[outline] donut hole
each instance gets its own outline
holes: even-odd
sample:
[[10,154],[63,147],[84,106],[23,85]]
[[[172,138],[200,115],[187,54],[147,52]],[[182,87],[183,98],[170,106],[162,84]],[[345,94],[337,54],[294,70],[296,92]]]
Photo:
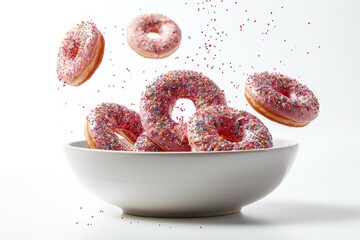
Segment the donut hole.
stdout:
[[118,138],[118,140],[127,145],[131,146],[135,143],[132,141],[131,141],[129,137],[126,136],[129,136],[129,132],[125,130],[117,129],[114,132],[114,133]]
[[193,102],[191,100],[183,98],[181,98],[177,100],[173,108],[171,116],[172,120],[178,123],[183,123],[188,121],[191,116],[195,113],[195,106]]
[[161,36],[159,32],[155,31],[150,31],[152,32],[147,33],[147,37],[151,39],[157,39],[161,38]]
[[280,93],[280,94],[289,98],[290,98],[291,94],[291,91],[288,91],[290,90],[279,86],[274,88],[276,92]]
[[65,51],[65,56],[69,59],[73,60],[77,55],[79,50],[80,44],[80,43],[72,39],[68,41],[68,44],[66,48],[64,48],[66,52]]
[[244,129],[243,127],[244,125],[240,120],[236,119],[231,119],[223,117],[222,117],[217,120],[215,124],[219,134],[222,138],[232,142],[238,142],[242,141],[244,134]]

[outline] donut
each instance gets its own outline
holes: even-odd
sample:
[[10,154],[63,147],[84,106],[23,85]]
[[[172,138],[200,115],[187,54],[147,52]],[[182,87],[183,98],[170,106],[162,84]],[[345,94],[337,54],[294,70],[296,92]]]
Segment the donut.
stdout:
[[[178,25],[174,21],[167,17],[161,14],[152,13],[150,14],[143,14],[137,17],[130,22],[127,29],[127,41],[130,47],[136,52],[140,55],[147,58],[155,58],[159,59],[164,58],[170,55],[177,50],[180,44],[181,40],[181,31]],[[159,38],[155,38],[149,37],[151,33],[159,35]]]
[[133,146],[133,151],[138,152],[161,152],[162,150],[162,149],[153,143],[148,136],[144,133],[137,138],[137,139]]
[[[138,113],[123,106],[115,103],[102,103],[91,109],[86,119],[85,130],[85,137],[90,148],[109,150],[132,151],[132,145],[144,130],[141,124],[140,117]],[[125,142],[119,135],[126,139]]]
[[192,151],[186,136],[186,125],[176,122],[171,119],[172,110],[177,100],[183,98],[191,100],[194,104],[196,109],[212,105],[228,105],[223,92],[213,81],[201,73],[189,70],[173,70],[159,76],[151,83],[148,85],[142,95],[140,103],[140,112],[141,122],[144,128],[146,134],[151,140],[155,144],[165,151]]
[[105,42],[103,36],[97,28],[95,24],[91,22],[82,22],[71,30],[67,32],[65,37],[62,41],[59,49],[57,61],[57,74],[60,81],[73,86],[79,86],[88,80],[94,73],[100,64],[103,58]]
[[245,111],[239,110],[226,106],[209,106],[209,107],[201,109],[195,112],[188,122],[187,127],[187,134],[189,142],[192,147],[193,151],[222,151],[245,150],[269,148],[273,146],[272,141],[272,137],[267,127],[255,116]]
[[319,115],[319,104],[318,100],[314,94],[309,88],[295,80],[287,76],[277,73],[262,72],[249,76],[245,84],[245,96],[250,105],[259,113],[271,120],[284,125],[292,127],[302,127],[307,125]]

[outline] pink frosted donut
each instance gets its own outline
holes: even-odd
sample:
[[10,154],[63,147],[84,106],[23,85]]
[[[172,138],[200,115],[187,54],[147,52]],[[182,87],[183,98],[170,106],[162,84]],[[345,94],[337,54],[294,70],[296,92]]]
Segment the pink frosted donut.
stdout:
[[163,151],[161,148],[156,145],[150,140],[145,133],[144,133],[139,136],[134,144],[133,149],[133,151],[140,152],[159,152]]
[[[88,144],[90,148],[109,150],[131,151],[132,150],[130,145],[134,143],[139,136],[144,131],[141,124],[140,117],[138,113],[123,106],[115,103],[102,103],[91,109],[89,114],[86,119],[85,136]],[[125,138],[127,142],[118,136],[120,135]]]
[[272,147],[272,137],[266,126],[256,117],[251,114],[250,113],[225,106],[211,106],[199,110],[189,119],[187,133],[190,144],[195,151],[221,151],[244,150],[268,148]]
[[183,98],[191,100],[194,104],[196,109],[212,105],[227,105],[224,94],[221,90],[212,80],[200,73],[189,70],[175,70],[159,76],[152,83],[148,85],[143,93],[140,104],[140,111],[141,121],[147,135],[157,146],[166,151],[190,151],[191,149],[186,136],[186,125],[174,122],[171,118],[172,111],[175,104],[178,99]]
[[61,43],[58,54],[57,65],[57,74],[60,81],[73,86],[79,86],[90,78],[94,73],[100,64],[103,58],[105,42],[103,36],[93,22],[82,22],[71,30],[67,32],[65,37]]
[[[151,13],[153,14],[144,14],[132,20],[128,27],[127,32],[127,39],[128,43],[132,49],[140,55],[149,58],[164,58],[170,55],[177,50],[180,44],[181,40],[181,31],[178,25],[174,21],[167,17],[161,14]],[[153,38],[149,37],[150,32],[151,33],[157,34],[161,37],[157,38]]]
[[256,73],[248,78],[245,85],[245,95],[250,105],[258,112],[271,120],[287,126],[296,127],[302,127],[308,124],[318,116],[319,110],[319,104],[318,100],[312,91],[304,85],[294,79],[278,73],[273,73],[263,72],[261,73]]

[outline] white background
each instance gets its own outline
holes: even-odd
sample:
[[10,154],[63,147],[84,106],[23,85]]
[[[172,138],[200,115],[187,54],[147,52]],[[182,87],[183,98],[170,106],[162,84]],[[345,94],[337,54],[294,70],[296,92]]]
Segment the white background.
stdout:
[[[359,134],[360,42],[360,3],[356,1],[253,1],[215,0],[211,2],[186,0],[168,1],[109,1],[66,1],[53,3],[49,1],[16,1],[0,3],[0,53],[1,73],[0,98],[1,102],[0,213],[0,239],[141,239],[152,237],[156,239],[265,239],[360,239],[360,212],[360,159],[358,155]],[[98,200],[79,184],[68,167],[61,148],[64,142],[82,139],[85,118],[90,108],[103,101],[114,101],[138,111],[141,92],[149,82],[159,74],[172,69],[190,69],[199,71],[210,77],[224,90],[230,106],[252,112],[262,119],[275,137],[291,138],[300,142],[300,150],[292,170],[283,183],[271,195],[243,209],[243,213],[211,219],[155,219],[139,218],[123,215],[120,209]],[[265,70],[281,72],[296,78],[315,92],[321,104],[319,117],[308,126],[297,129],[278,125],[260,116],[247,105],[242,93],[246,75]],[[59,45],[66,32],[82,20],[93,20],[104,34],[106,46],[103,62],[92,78],[80,87],[61,86],[56,77],[56,61]],[[140,57],[128,47],[124,34],[128,22],[139,13],[160,12],[174,19],[182,28],[183,40],[178,51],[166,59],[153,60]],[[185,117],[192,113],[193,107],[188,105]],[[212,45],[206,51],[205,43]]]

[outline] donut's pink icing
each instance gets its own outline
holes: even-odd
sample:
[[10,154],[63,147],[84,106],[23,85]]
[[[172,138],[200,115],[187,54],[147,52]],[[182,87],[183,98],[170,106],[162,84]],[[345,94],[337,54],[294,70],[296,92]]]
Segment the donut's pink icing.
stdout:
[[159,76],[150,84],[146,88],[142,96],[140,106],[140,111],[141,121],[147,135],[153,142],[164,150],[169,151],[190,151],[191,149],[186,136],[186,125],[174,122],[171,118],[172,111],[177,99],[184,98],[191,100],[194,104],[196,109],[213,105],[227,105],[224,94],[221,90],[212,80],[200,73],[189,70],[175,70]]
[[[128,27],[127,32],[127,39],[130,46],[137,52],[142,55],[149,57],[155,58],[159,58],[167,56],[173,52],[179,47],[181,40],[181,31],[178,25],[174,21],[167,17],[161,14],[144,14],[132,20]],[[151,38],[147,35],[150,33],[156,33],[160,35],[160,38]]]
[[88,130],[91,137],[93,141],[96,145],[98,149],[113,150],[131,151],[132,150],[129,144],[126,144],[117,134],[123,135],[127,139],[133,142],[137,141],[136,140],[144,130],[142,127],[139,114],[138,113],[123,106],[115,103],[102,103],[91,109],[87,119]]
[[309,122],[316,118],[319,112],[319,104],[318,100],[312,91],[308,87],[289,77],[278,73],[273,73],[263,72],[261,73],[256,73],[248,78],[245,85],[247,91],[253,99],[271,112],[275,113],[285,118],[293,120],[297,122]]
[[133,149],[133,151],[140,152],[159,152],[163,151],[163,150],[152,142],[145,133],[144,133],[139,136],[134,144]]
[[96,47],[99,40],[99,34],[101,34],[93,22],[82,22],[75,27],[71,30],[67,32],[65,37],[61,43],[58,54],[57,65],[57,72],[59,80],[65,83],[69,83],[73,81],[79,76],[87,65],[93,60]]
[[256,117],[250,113],[225,106],[211,106],[199,110],[189,119],[187,133],[189,141],[194,151],[220,151],[243,150],[268,148],[272,147],[272,137],[266,126]]

